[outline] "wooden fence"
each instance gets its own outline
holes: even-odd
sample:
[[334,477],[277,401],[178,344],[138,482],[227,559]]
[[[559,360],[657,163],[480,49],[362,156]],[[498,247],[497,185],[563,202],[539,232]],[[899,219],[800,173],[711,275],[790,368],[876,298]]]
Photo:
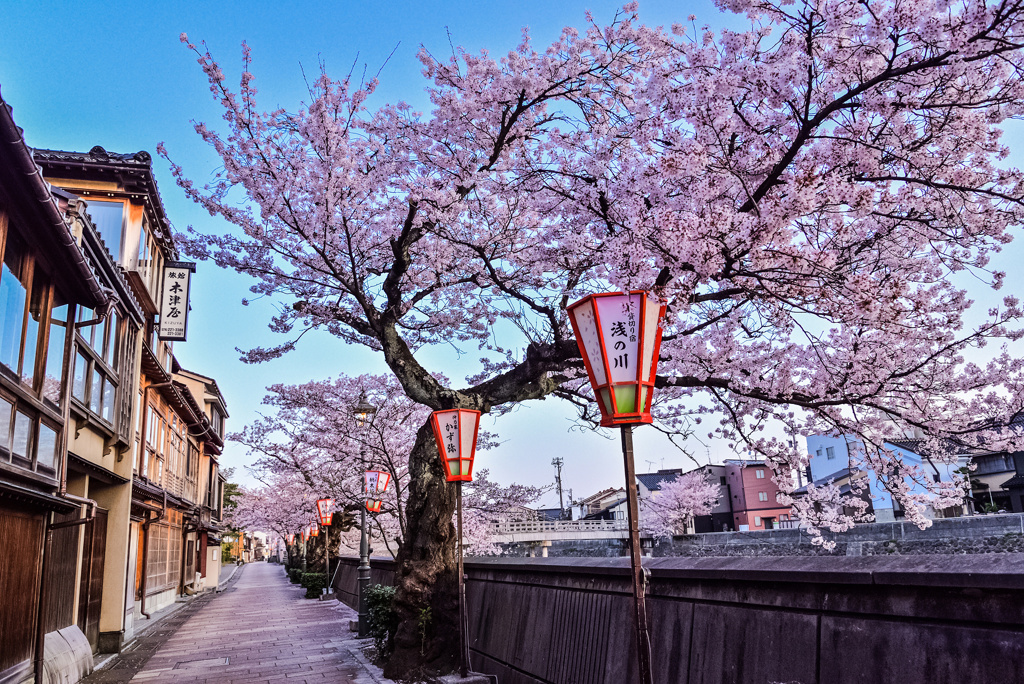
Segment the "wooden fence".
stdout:
[[[1024,682],[1024,554],[982,554],[968,556],[781,557],[669,558],[644,559],[651,576],[647,595],[655,684],[946,684]],[[636,680],[627,559],[562,558],[504,559],[473,559],[467,563],[471,653],[474,670],[496,675],[500,684],[626,684]],[[346,558],[337,577],[343,601],[355,606],[355,559]],[[393,561],[373,559],[374,582],[391,583]]]

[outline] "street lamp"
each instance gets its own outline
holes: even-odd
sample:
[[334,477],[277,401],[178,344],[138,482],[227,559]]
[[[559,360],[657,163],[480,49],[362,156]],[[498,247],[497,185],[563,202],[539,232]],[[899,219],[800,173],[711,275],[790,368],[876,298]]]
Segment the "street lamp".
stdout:
[[468,634],[468,618],[466,608],[463,562],[462,505],[462,481],[472,481],[472,468],[474,460],[478,429],[481,411],[466,409],[452,409],[432,412],[431,422],[441,460],[444,466],[447,482],[456,482],[457,505],[458,591],[460,622],[460,673],[463,678],[468,677],[469,665]]
[[606,293],[590,295],[569,306],[567,310],[602,417],[601,425],[605,427],[620,425],[625,468],[634,608],[634,618],[638,663],[641,684],[652,684],[650,642],[644,598],[645,593],[638,524],[638,505],[632,441],[632,425],[653,422],[650,412],[662,331],[660,323],[667,307],[647,291],[632,291],[627,293]]
[[327,580],[331,588],[329,539],[329,527],[332,522],[332,510],[334,502],[332,498],[323,498],[317,500],[316,505],[320,525],[324,526],[325,536],[325,559],[327,575]]
[[[364,507],[361,514],[360,563],[358,567],[358,586],[359,590],[358,609],[358,638],[364,638],[368,636],[368,620],[366,594],[370,581],[369,544],[366,522],[366,511]],[[358,427],[363,428],[371,419],[378,409],[366,400],[365,394],[361,394],[359,403],[352,408]],[[360,449],[360,459],[364,465],[366,461],[364,441]]]

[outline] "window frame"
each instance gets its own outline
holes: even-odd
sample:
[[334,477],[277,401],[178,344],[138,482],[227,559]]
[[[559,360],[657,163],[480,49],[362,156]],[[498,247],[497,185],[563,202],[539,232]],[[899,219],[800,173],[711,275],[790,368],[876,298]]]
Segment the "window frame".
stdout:
[[[75,330],[75,347],[72,389],[73,406],[110,431],[116,436],[122,432],[119,428],[118,421],[120,410],[120,394],[125,351],[123,345],[126,322],[124,314],[118,311],[89,326],[79,326],[90,319],[84,317],[93,315],[93,310],[82,308],[76,317]],[[84,377],[82,396],[78,396],[76,379],[79,375],[79,365],[84,360]],[[108,397],[104,389],[107,384],[113,387],[112,393]],[[92,399],[98,391],[98,405],[94,409]],[[99,388],[94,384],[99,374]],[[109,352],[109,364],[107,358]]]

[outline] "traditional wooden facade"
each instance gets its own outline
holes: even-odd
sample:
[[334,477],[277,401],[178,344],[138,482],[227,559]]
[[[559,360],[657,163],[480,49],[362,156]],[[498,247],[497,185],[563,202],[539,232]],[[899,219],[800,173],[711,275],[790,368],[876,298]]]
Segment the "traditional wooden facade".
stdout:
[[68,490],[69,471],[66,445],[74,424],[70,412],[72,385],[69,369],[75,346],[75,323],[83,310],[106,312],[113,303],[112,293],[101,285],[75,238],[61,205],[62,199],[43,179],[5,101],[0,97],[0,386],[0,546],[4,551],[0,572],[0,682],[39,681],[44,665],[44,644],[56,651],[81,649],[85,636],[75,623],[78,610],[79,550],[97,540],[92,531],[103,524],[95,503],[75,495]]
[[[171,343],[158,338],[159,295],[164,266],[178,258],[147,153],[115,154],[96,146],[87,153],[36,149],[33,154],[50,182],[63,190],[70,211],[83,218],[81,232],[83,246],[96,248],[103,285],[115,291],[118,305],[78,332],[70,406],[75,429],[70,448],[76,491],[99,501],[106,514],[102,551],[97,551],[97,538],[78,544],[79,622],[93,650],[115,652],[131,639],[140,620],[147,620],[181,595],[216,586],[219,572],[211,576],[206,545],[219,542],[219,511],[213,516],[210,501],[219,501],[221,481],[208,475],[223,446],[222,429],[215,430],[205,406],[205,390],[196,392],[178,376]],[[219,410],[226,416],[222,396]]]

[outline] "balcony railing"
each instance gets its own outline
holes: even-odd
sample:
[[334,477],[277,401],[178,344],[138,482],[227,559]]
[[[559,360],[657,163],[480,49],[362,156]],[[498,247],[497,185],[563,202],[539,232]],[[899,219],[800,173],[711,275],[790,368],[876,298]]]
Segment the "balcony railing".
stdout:
[[626,520],[578,520],[574,521],[521,521],[492,523],[490,527],[492,534],[519,534],[549,532],[572,532],[623,531],[628,529],[628,524]]

